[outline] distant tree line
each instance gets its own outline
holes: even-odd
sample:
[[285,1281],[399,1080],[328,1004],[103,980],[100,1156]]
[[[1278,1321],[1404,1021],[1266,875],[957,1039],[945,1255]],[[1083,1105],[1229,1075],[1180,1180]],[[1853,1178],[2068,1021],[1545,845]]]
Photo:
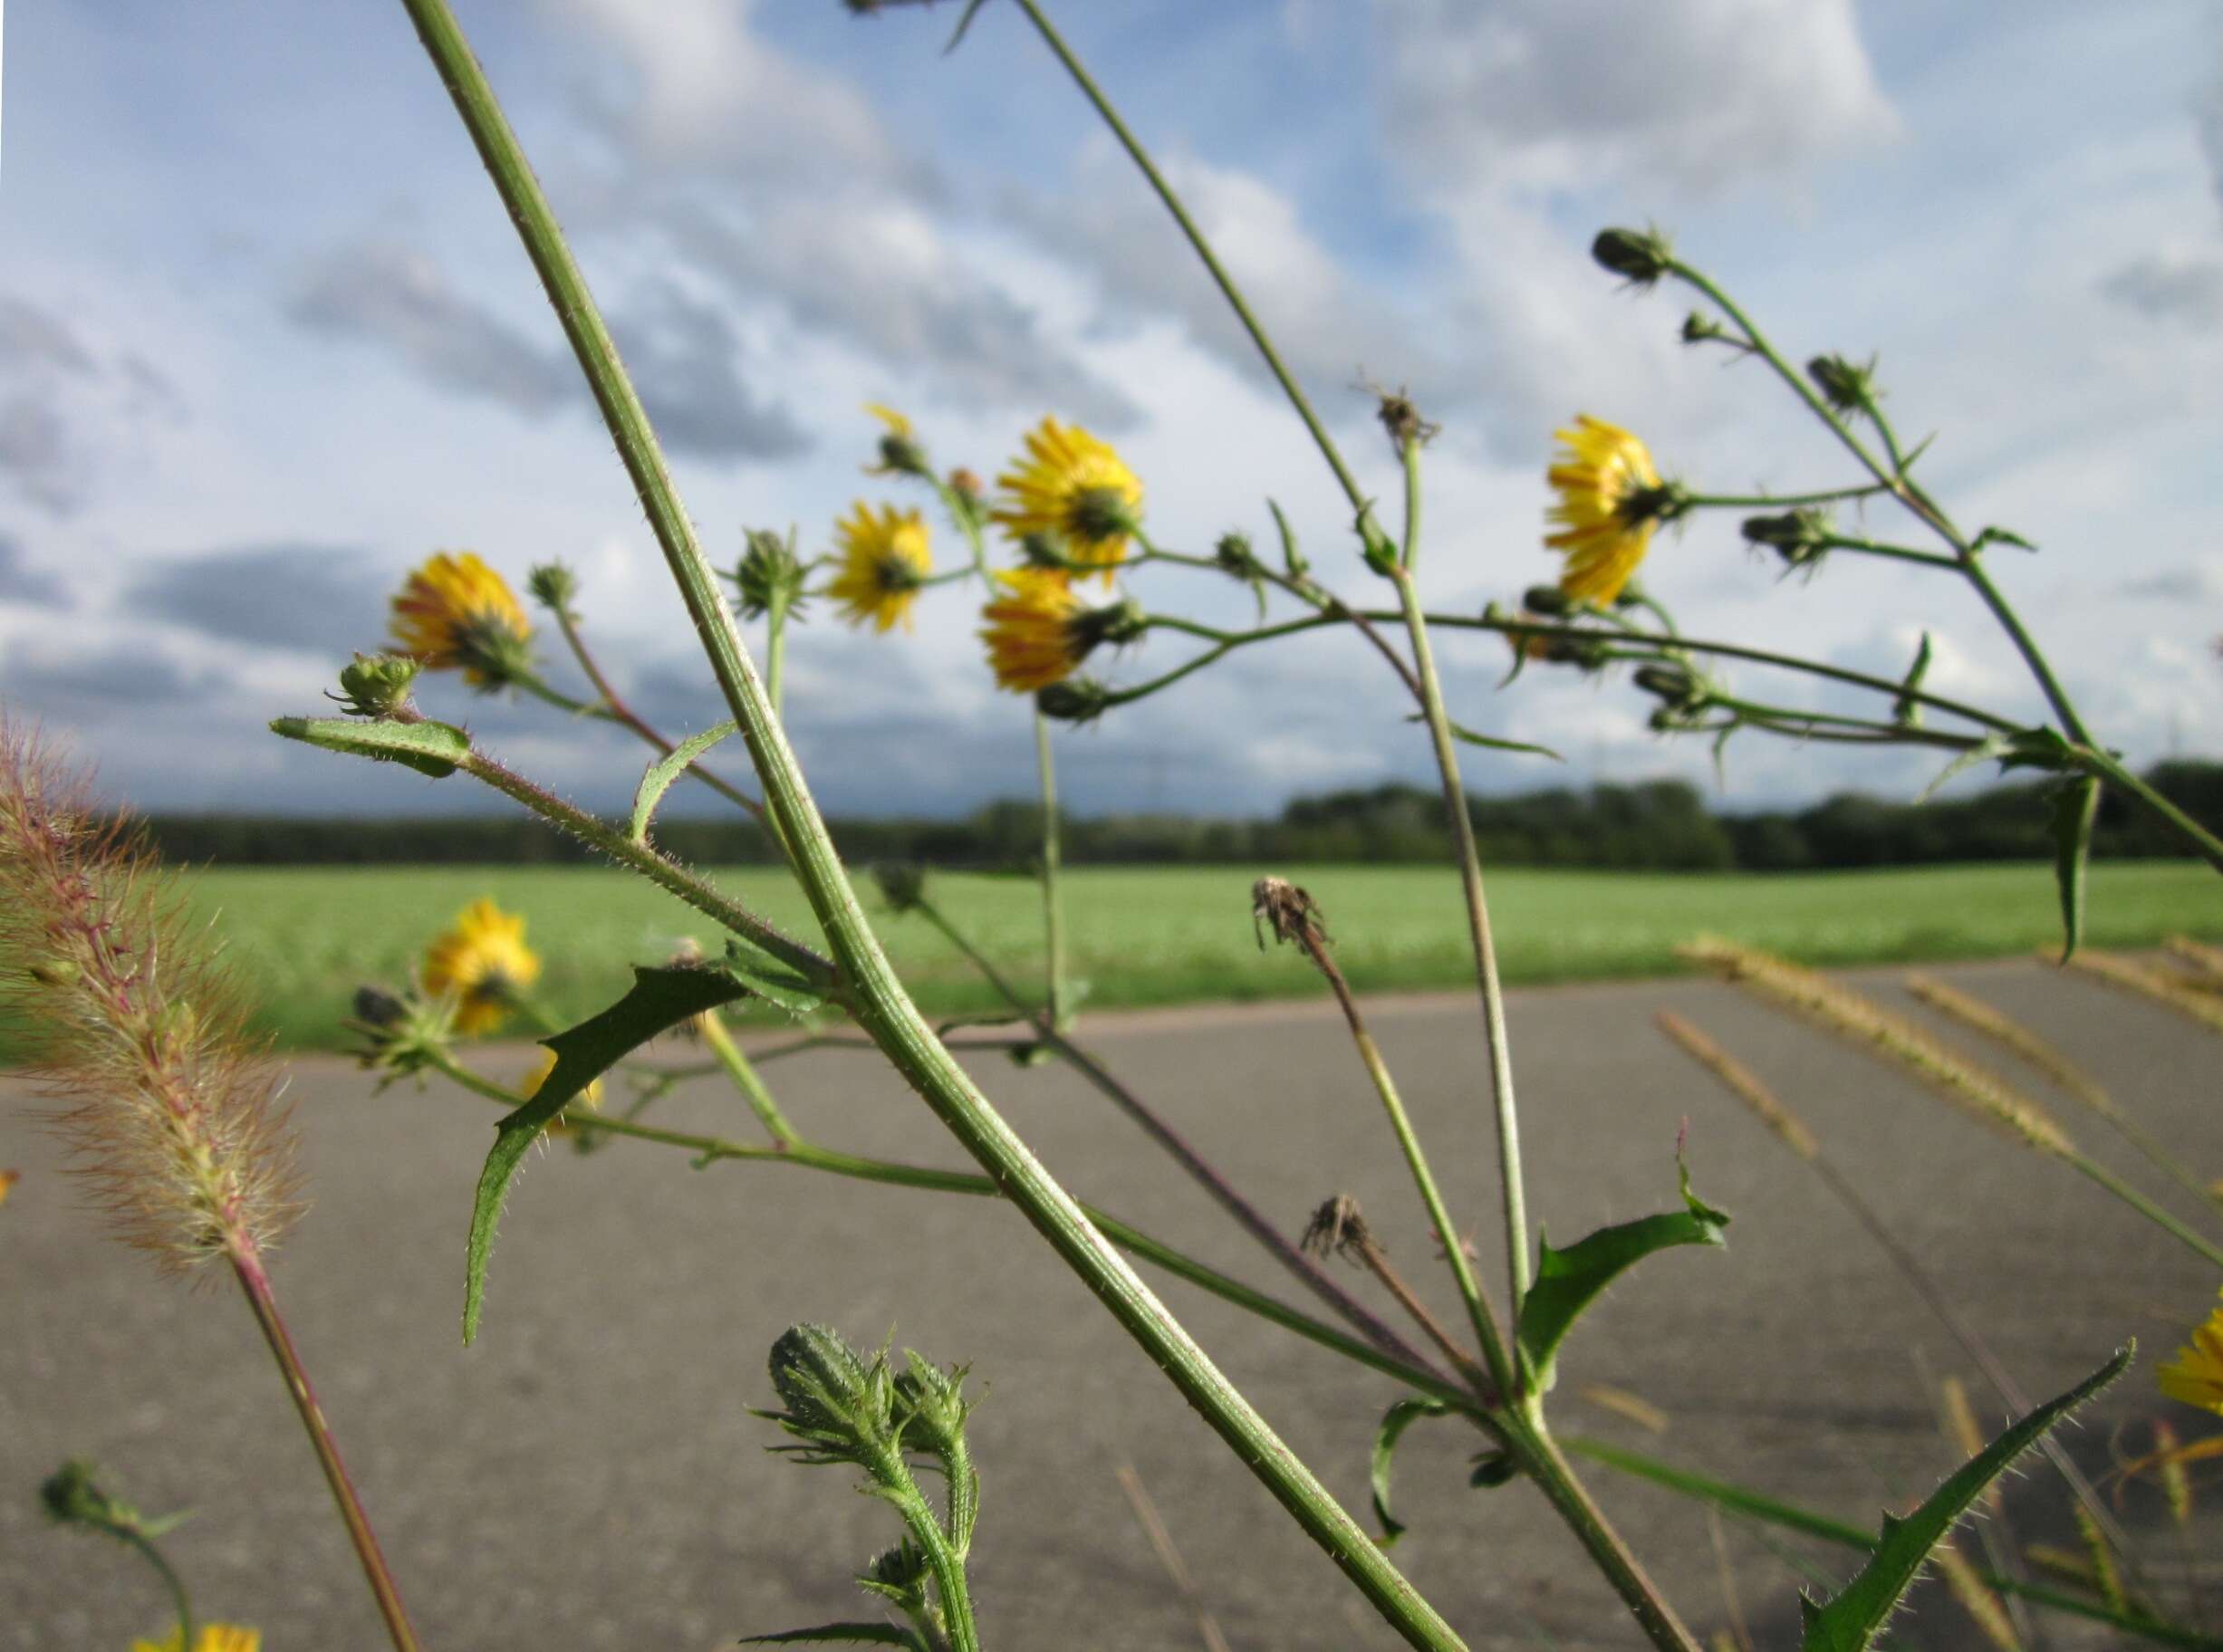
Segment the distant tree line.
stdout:
[[[2050,851],[2044,781],[1916,804],[1846,792],[1802,810],[1717,814],[1696,787],[1676,779],[1468,799],[1486,864],[1660,870],[1782,870],[2046,858]],[[1432,862],[1447,852],[1439,794],[1414,785],[1389,784],[1295,798],[1273,819],[1217,820],[1167,814],[1104,815],[1064,821],[1063,853],[1071,863],[1174,863]],[[553,864],[591,862],[587,849],[529,819],[510,815],[352,820],[244,815],[160,815],[149,821],[162,852],[178,862],[239,865],[451,863]],[[994,802],[958,820],[852,819],[832,821],[834,840],[852,862],[907,860],[953,867],[1012,869],[1030,865],[1039,850],[1039,809],[1025,802]],[[654,838],[671,855],[696,863],[766,863],[774,859],[767,839],[746,820],[673,816],[659,821]],[[2111,792],[2103,803],[2094,851],[2106,857],[2179,857],[2188,850],[2159,821]],[[2145,777],[2195,819],[2223,831],[2223,763],[2162,762]]]

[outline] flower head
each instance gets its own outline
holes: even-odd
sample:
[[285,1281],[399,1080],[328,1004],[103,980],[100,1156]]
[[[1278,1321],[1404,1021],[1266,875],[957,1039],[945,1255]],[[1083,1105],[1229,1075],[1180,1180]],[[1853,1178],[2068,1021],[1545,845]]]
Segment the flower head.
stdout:
[[251,1254],[273,1244],[294,1215],[294,1142],[280,1099],[280,1076],[249,1031],[246,1008],[139,829],[94,807],[77,777],[22,735],[0,722],[0,1017],[20,1039],[33,1081],[52,1107],[46,1119],[70,1148],[76,1172],[126,1243],[151,1253],[165,1270],[184,1271],[221,1253]]
[[1143,487],[1112,447],[1078,426],[1063,425],[1047,416],[1025,439],[1025,456],[996,481],[1007,497],[991,514],[1016,540],[1034,533],[1061,536],[1077,563],[1110,581],[1112,570],[1124,560],[1129,538],[1138,531]]
[[456,1003],[455,1027],[468,1035],[492,1030],[505,1018],[520,993],[540,975],[541,960],[524,942],[524,917],[503,912],[491,899],[480,898],[465,909],[452,928],[437,937],[427,950],[420,971],[425,990],[435,996],[452,995]]
[[903,474],[931,479],[933,475],[922,445],[917,440],[911,422],[904,414],[880,403],[867,403],[863,409],[881,422],[886,429],[879,443],[879,464],[864,467],[867,475]]
[[884,634],[900,621],[908,631],[913,627],[912,611],[918,592],[933,566],[928,530],[919,511],[900,511],[890,505],[875,508],[859,500],[852,515],[837,523],[836,535],[842,567],[826,590],[843,610],[843,618],[854,627],[871,623]]
[[1566,555],[1559,588],[1572,599],[1604,605],[1612,602],[1646,554],[1655,525],[1675,514],[1675,492],[1663,483],[1642,440],[1617,427],[1583,414],[1573,427],[1554,433],[1563,447],[1546,478],[1560,495],[1547,517],[1559,527],[1545,535],[1545,543]]
[[[199,1626],[191,1652],[260,1652],[261,1638],[259,1630],[231,1625],[211,1623]],[[159,1642],[140,1639],[134,1642],[133,1652],[182,1652],[180,1631],[173,1629],[167,1638]]]
[[4,1205],[13,1188],[21,1179],[22,1173],[18,1170],[11,1168],[0,1169],[0,1205]]
[[2156,1377],[2162,1394],[2171,1398],[2223,1415],[2223,1307],[2217,1308],[2204,1323],[2192,1330],[2190,1342],[2180,1349],[2174,1361],[2159,1367]]
[[1072,590],[1070,576],[1061,571],[1027,567],[994,575],[1001,591],[983,607],[981,631],[998,686],[1012,692],[1031,693],[1063,680],[1102,642],[1127,642],[1140,635],[1147,619],[1133,603],[1123,601],[1093,608],[1084,606]]
[[486,691],[497,688],[531,668],[531,626],[506,581],[473,552],[438,552],[412,572],[392,601],[392,636],[398,648],[431,669],[460,668],[472,685]]

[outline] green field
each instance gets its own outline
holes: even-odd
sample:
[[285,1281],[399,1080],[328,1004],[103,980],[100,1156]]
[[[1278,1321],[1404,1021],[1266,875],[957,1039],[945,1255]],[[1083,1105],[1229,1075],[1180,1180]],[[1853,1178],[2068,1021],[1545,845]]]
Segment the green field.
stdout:
[[[629,876],[599,869],[438,868],[217,869],[200,874],[191,897],[267,1010],[267,1023],[287,1045],[324,1048],[347,1042],[338,1025],[359,983],[402,984],[426,942],[480,894],[528,916],[528,938],[547,963],[540,996],[565,1018],[588,1013],[622,992],[629,963],[659,961],[685,936],[711,940],[708,920]],[[2045,868],[2015,865],[1787,875],[1650,875],[1506,869],[1491,877],[1492,910],[1506,979],[1516,984],[1670,973],[1677,942],[1708,929],[1817,964],[1977,957],[2020,952],[2058,940],[2056,898]],[[1067,875],[1073,968],[1098,1006],[1254,999],[1321,991],[1291,953],[1260,955],[1251,936],[1247,871],[1221,868],[1082,869]],[[1449,869],[1337,866],[1283,869],[1323,902],[1344,967],[1361,992],[1458,986],[1469,976],[1463,909]],[[2223,941],[2223,881],[2198,863],[2125,862],[2093,869],[2089,936],[2100,946],[2146,946],[2177,931]],[[951,874],[936,879],[934,898],[1017,980],[1037,979],[1040,956],[1039,889],[1025,879]],[[884,930],[897,965],[931,1013],[988,1008],[995,1000],[959,957],[919,919],[890,919]],[[806,909],[781,873],[753,868],[713,875],[720,886],[799,935],[809,933]]]

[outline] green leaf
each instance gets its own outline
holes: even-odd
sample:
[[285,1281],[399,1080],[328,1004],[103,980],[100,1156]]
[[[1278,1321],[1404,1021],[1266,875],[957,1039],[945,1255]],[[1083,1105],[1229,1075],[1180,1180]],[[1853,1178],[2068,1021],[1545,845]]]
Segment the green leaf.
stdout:
[[1407,1528],[1391,1515],[1389,1505],[1391,1474],[1393,1456],[1401,1436],[1415,1421],[1447,1415],[1451,1407],[1434,1398],[1416,1397],[1396,1401],[1384,1414],[1372,1444],[1370,1463],[1373,1511],[1383,1533],[1377,1542],[1384,1551],[1393,1546]]
[[268,725],[274,734],[328,750],[382,761],[398,762],[436,779],[449,775],[470,754],[471,740],[462,729],[432,720],[406,723],[382,719],[280,717]]
[[1932,661],[1933,653],[1930,633],[1926,629],[1922,632],[1914,661],[1902,681],[1901,694],[1894,705],[1893,720],[1899,726],[1912,728],[1921,726],[1921,704],[1911,696],[1920,688]]
[[2036,545],[2021,535],[2001,527],[1994,525],[1982,528],[1970,542],[1970,551],[1979,551],[1988,544],[1998,543],[2034,552],[2037,550]]
[[629,834],[634,843],[645,843],[650,822],[664,794],[694,761],[721,740],[736,731],[737,724],[730,719],[701,731],[677,745],[671,752],[647,767],[636,792]]
[[1309,575],[1309,563],[1300,550],[1296,535],[1281,506],[1269,497],[1266,502],[1275,523],[1282,547],[1286,571],[1291,579],[1301,581]]
[[729,938],[727,952],[716,967],[753,994],[775,1006],[797,1020],[824,1006],[827,993],[812,979],[756,945],[740,937]]
[[[1450,733],[1460,741],[1486,748],[1541,755],[1555,761],[1564,761],[1559,753],[1546,746],[1484,735],[1446,719]],[[1416,723],[1424,721],[1424,714],[1416,713],[1408,716],[1406,721]],[[1518,668],[1516,658],[1516,674]]]
[[501,1119],[477,1185],[467,1247],[467,1290],[463,1334],[467,1345],[475,1338],[483,1308],[486,1275],[494,1232],[510,1183],[530,1143],[561,1109],[624,1056],[647,1041],[700,1013],[739,998],[751,989],[724,967],[685,966],[636,967],[634,986],[612,1006],[543,1042],[557,1055],[554,1066],[532,1099]]
[[1949,761],[1917,795],[1913,801],[1918,804],[1928,802],[1955,778],[1987,760],[2004,757],[2009,747],[2008,738],[2003,734],[1995,733],[1987,736],[1976,745],[1961,752]]
[[2064,946],[2061,962],[2066,964],[2081,944],[2085,912],[2089,851],[2102,791],[2099,780],[2085,774],[2065,781],[2049,798],[2050,827],[2055,849],[2055,869],[2064,927]]
[[925,1644],[914,1630],[882,1623],[859,1622],[838,1622],[808,1628],[744,1638],[740,1644],[877,1644],[911,1648],[911,1652],[929,1652]]
[[960,45],[976,16],[985,5],[986,0],[969,0],[951,37],[944,49],[944,56],[953,53]]
[[2135,1352],[2135,1343],[2122,1347],[2109,1362],[2074,1388],[2038,1407],[2010,1426],[1942,1484],[1911,1514],[1901,1520],[1886,1514],[1880,1542],[1861,1571],[1824,1605],[1801,1595],[1804,1652],[1865,1652],[1936,1548],[1972,1504],[2013,1462],[2034,1446],[2062,1417],[2122,1375]]
[[1581,1313],[1618,1274],[1656,1251],[1680,1245],[1722,1246],[1721,1231],[1731,1218],[1701,1200],[1691,1191],[1687,1167],[1679,1167],[1684,1208],[1599,1229],[1563,1252],[1540,1237],[1536,1277],[1521,1305],[1516,1337],[1541,1387],[1549,1388],[1555,1350]]

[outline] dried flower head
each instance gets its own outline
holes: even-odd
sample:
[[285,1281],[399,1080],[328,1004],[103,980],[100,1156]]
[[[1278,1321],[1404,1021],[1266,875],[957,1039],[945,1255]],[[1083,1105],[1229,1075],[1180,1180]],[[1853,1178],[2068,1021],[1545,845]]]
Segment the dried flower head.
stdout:
[[1677,491],[1662,481],[1646,445],[1628,430],[1583,414],[1572,427],[1554,433],[1563,447],[1547,471],[1547,480],[1560,496],[1547,516],[1556,526],[1543,542],[1566,557],[1559,586],[1569,598],[1602,605],[1612,604],[1646,555],[1655,526],[1679,512]]
[[203,929],[187,924],[178,893],[136,825],[104,820],[91,805],[82,782],[21,731],[0,721],[0,1005],[80,1176],[125,1242],[151,1253],[167,1270],[182,1271],[227,1250],[247,1256],[274,1242],[294,1215],[294,1144],[279,1096],[281,1082],[263,1042],[249,1036],[247,1013],[235,984],[216,965]]
[[1305,1252],[1323,1258],[1333,1253],[1355,1259],[1370,1249],[1379,1248],[1371,1235],[1358,1201],[1350,1195],[1339,1194],[1320,1204],[1310,1219],[1299,1243]]
[[836,523],[836,542],[841,568],[825,590],[842,608],[843,619],[854,627],[871,623],[882,634],[899,623],[911,630],[917,595],[933,567],[929,531],[919,512],[883,505],[877,511],[864,501],[857,501],[850,516]]
[[1264,927],[1270,927],[1277,942],[1293,943],[1312,953],[1324,945],[1328,938],[1323,913],[1306,890],[1285,879],[1269,876],[1256,880],[1253,889],[1254,932],[1262,951],[1265,945]]
[[531,627],[514,592],[501,575],[473,552],[437,553],[411,573],[392,601],[392,635],[398,649],[417,658],[427,669],[461,669],[469,684],[490,692],[531,671]]
[[991,514],[1017,541],[1033,533],[1060,537],[1075,562],[1108,580],[1125,557],[1128,541],[1140,530],[1142,485],[1112,447],[1078,426],[1062,425],[1050,416],[1025,437],[1025,456],[996,480],[1007,497]]
[[468,1036],[490,1031],[505,1021],[521,994],[540,975],[541,959],[524,944],[524,917],[502,911],[491,899],[480,898],[465,909],[453,926],[429,945],[421,965],[421,980],[428,995],[454,1000],[454,1029]]

